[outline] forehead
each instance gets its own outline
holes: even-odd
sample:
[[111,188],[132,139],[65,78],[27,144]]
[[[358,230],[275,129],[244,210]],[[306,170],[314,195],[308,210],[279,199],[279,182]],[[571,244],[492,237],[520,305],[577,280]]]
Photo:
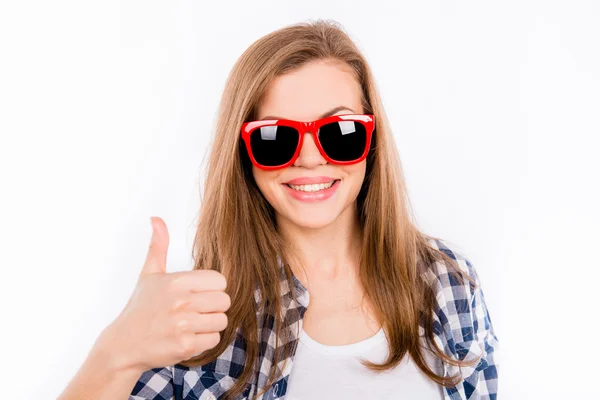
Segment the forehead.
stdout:
[[[281,76],[276,77],[268,86],[257,108],[257,119],[261,119],[267,116],[274,116],[301,121],[311,121],[317,119],[321,114],[338,106],[346,106],[358,113],[362,113],[361,96],[361,88],[349,66],[340,63],[317,61],[306,64],[298,69]],[[343,110],[339,114],[351,113],[351,111]]]

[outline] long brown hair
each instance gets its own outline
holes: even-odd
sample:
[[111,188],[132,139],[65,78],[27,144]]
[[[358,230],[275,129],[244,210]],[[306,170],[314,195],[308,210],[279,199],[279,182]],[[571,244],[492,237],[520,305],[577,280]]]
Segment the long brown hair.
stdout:
[[[276,77],[296,69],[311,61],[327,60],[344,63],[350,67],[361,86],[364,113],[375,115],[376,126],[371,150],[368,154],[365,179],[357,199],[357,217],[362,235],[359,276],[389,341],[389,357],[381,365],[362,360],[364,365],[375,372],[395,368],[408,352],[417,365],[430,379],[444,386],[455,386],[461,378],[457,375],[449,377],[439,376],[427,365],[419,339],[419,320],[423,318],[425,337],[430,348],[439,358],[452,365],[470,365],[478,360],[461,362],[448,356],[434,342],[433,323],[434,291],[421,277],[422,272],[435,267],[436,260],[445,262],[458,279],[466,278],[475,284],[445,253],[430,246],[428,240],[437,238],[421,233],[416,227],[397,150],[372,73],[363,55],[339,23],[329,20],[313,20],[284,27],[257,40],[238,59],[228,77],[222,97],[216,123],[193,250],[194,269],[216,269],[227,277],[227,292],[231,298],[231,306],[227,313],[229,323],[217,346],[181,364],[190,367],[200,366],[216,359],[241,331],[246,345],[246,360],[242,373],[227,394],[231,399],[240,394],[252,380],[258,360],[261,321],[268,315],[274,319],[274,328],[285,345],[292,333],[284,328],[280,287],[280,268],[277,257],[281,256],[291,288],[292,276],[288,264],[292,253],[291,246],[284,241],[277,229],[274,211],[253,180],[250,162],[239,136],[242,123],[256,118],[256,110],[267,85]],[[295,349],[287,345],[276,348],[267,385],[263,389],[263,393],[280,375],[279,362],[288,358]],[[254,292],[255,288],[260,288],[261,304],[255,304]],[[262,317],[257,319],[257,309]]]

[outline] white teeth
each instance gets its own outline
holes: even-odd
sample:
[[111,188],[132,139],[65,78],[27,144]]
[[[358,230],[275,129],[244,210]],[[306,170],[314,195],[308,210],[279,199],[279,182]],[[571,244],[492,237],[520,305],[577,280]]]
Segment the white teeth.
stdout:
[[314,192],[328,188],[332,186],[335,182],[336,181],[331,181],[333,182],[319,184],[303,185],[294,185],[288,184],[292,189],[307,192]]

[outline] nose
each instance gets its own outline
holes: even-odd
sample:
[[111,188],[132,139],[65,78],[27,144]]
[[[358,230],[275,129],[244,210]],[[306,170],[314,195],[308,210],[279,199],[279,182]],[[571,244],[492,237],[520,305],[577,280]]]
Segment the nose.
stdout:
[[294,166],[302,166],[308,168],[313,168],[319,165],[326,164],[327,160],[322,156],[310,132],[305,132],[304,136],[304,140],[298,157],[294,163]]

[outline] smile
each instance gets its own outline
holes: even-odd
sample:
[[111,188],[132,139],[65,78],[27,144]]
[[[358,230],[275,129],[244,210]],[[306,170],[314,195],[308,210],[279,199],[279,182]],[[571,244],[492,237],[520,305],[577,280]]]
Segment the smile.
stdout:
[[296,185],[286,184],[286,185],[294,190],[298,191],[307,192],[317,192],[326,189],[330,188],[338,180],[334,180],[328,183],[315,184],[303,185]]
[[297,185],[283,184],[284,191],[297,201],[313,203],[311,202],[321,202],[333,197],[341,183],[341,179],[337,179],[327,183],[303,185]]

